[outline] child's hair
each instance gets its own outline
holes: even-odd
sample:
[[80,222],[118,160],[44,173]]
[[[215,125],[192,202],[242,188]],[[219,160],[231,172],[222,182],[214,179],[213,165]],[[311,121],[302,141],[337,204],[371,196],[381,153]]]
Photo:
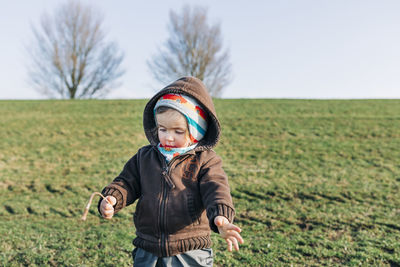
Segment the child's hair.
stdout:
[[164,113],[169,110],[175,110],[171,108],[166,106],[161,106],[157,108],[155,112],[155,115]]

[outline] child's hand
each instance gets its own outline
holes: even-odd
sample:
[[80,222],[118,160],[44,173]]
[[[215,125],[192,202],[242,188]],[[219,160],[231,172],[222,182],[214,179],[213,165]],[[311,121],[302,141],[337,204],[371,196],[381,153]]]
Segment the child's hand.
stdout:
[[215,225],[217,226],[221,237],[225,239],[228,245],[228,251],[232,251],[232,244],[236,251],[240,250],[239,249],[239,243],[243,245],[244,241],[240,234],[241,230],[238,226],[235,225],[230,223],[229,222],[227,218],[223,216],[216,216],[214,220]]
[[104,219],[110,219],[113,217],[114,213],[114,209],[113,207],[116,203],[116,198],[112,196],[108,196],[104,199],[103,199],[100,205],[100,211]]

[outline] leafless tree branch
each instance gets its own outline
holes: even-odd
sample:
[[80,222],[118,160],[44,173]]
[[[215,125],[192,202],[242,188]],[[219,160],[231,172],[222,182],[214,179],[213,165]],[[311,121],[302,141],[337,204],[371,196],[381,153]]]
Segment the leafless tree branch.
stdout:
[[118,85],[117,81],[124,72],[120,66],[124,57],[115,42],[106,42],[102,26],[103,17],[96,13],[92,7],[86,6],[74,1],[68,1],[57,9],[53,16],[44,14],[38,27],[32,26],[33,38],[32,46],[28,48],[31,59],[31,65],[29,71],[29,77],[32,85],[42,93],[52,97],[56,95],[62,98],[91,98],[103,95]]
[[222,44],[222,39],[219,24],[211,25],[207,24],[207,10],[200,7],[193,7],[185,6],[180,14],[171,11],[168,28],[170,36],[163,46],[147,63],[150,71],[155,79],[161,83],[165,84],[182,76],[194,76],[202,80],[206,85],[209,90],[211,95],[215,97],[221,96],[223,89],[231,82],[231,65],[229,61],[229,53],[227,50],[223,51]]

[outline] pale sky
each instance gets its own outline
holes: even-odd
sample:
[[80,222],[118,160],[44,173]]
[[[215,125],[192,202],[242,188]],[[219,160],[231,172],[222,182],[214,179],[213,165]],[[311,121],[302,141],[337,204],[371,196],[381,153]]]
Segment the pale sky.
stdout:
[[[220,22],[224,47],[229,48],[234,78],[231,84],[226,87],[222,96],[226,98],[310,98],[315,99],[340,98],[400,98],[400,0],[255,0],[251,1],[215,0],[192,1],[176,0],[143,1],[121,0],[117,1],[103,0],[82,0],[83,3],[89,3],[103,12],[105,16],[104,25],[110,39],[116,41],[125,54],[123,66],[127,73],[121,78],[122,86],[114,90],[105,98],[118,99],[148,98],[164,86],[155,82],[148,69],[146,63],[168,37],[167,27],[170,9],[180,11],[183,5],[200,4],[208,9],[210,23]],[[60,0],[26,0],[12,1],[0,0],[0,99],[42,99],[46,97],[35,91],[28,83],[26,66],[28,55],[24,47],[29,45],[32,38],[30,23],[37,25],[42,14],[46,11],[51,13],[58,5],[65,2]]]

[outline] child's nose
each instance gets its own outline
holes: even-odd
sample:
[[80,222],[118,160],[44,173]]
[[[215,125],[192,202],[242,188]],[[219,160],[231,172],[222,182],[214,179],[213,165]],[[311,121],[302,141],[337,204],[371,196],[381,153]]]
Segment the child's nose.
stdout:
[[166,140],[171,141],[173,140],[173,138],[172,134],[168,133],[166,137]]

